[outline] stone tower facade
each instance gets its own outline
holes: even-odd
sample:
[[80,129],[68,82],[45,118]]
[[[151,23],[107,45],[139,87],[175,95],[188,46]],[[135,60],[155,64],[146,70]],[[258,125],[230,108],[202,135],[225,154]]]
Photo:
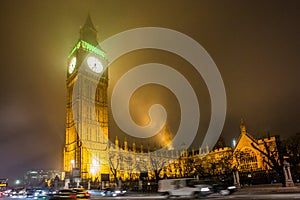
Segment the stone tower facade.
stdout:
[[108,75],[107,62],[105,56],[105,52],[99,47],[97,39],[98,34],[91,20],[90,16],[88,16],[85,23],[80,30],[80,36],[78,41],[68,56],[68,61],[67,78],[66,82],[67,86],[66,125],[64,156],[64,170],[71,173],[73,177],[80,179],[83,181],[95,177],[99,177],[103,174],[109,174],[107,142],[108,138],[108,100],[107,96],[108,82]]

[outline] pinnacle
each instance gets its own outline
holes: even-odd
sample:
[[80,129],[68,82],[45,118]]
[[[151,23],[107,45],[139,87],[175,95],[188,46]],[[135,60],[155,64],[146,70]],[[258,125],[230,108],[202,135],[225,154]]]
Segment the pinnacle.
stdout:
[[96,29],[91,19],[90,14],[88,14],[87,18],[83,27],[85,28],[89,28],[95,31],[96,31]]

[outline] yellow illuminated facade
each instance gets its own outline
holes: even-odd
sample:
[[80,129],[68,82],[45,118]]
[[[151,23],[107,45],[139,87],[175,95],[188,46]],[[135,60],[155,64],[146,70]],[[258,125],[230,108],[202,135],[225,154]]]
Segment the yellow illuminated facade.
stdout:
[[226,177],[232,174],[235,169],[242,173],[265,172],[272,170],[264,161],[266,158],[260,151],[267,152],[268,150],[276,154],[276,137],[272,136],[261,139],[254,139],[247,131],[243,120],[241,120],[240,129],[240,135],[236,145],[233,147],[226,147],[210,150],[208,146],[204,149],[191,150],[184,147],[180,150],[168,150],[151,156],[150,154],[141,154],[144,148],[142,147],[136,149],[135,144],[130,145],[134,148],[129,148],[126,139],[121,146],[118,139],[116,139],[115,145],[120,148],[110,148],[110,156],[114,157],[111,161],[113,167],[115,167],[117,173],[116,177],[124,181],[131,179],[139,179],[140,174],[143,170],[148,172],[148,179],[156,179],[154,170],[159,169],[159,178],[166,178],[197,177],[213,177],[220,176]]
[[[244,172],[251,171],[266,170],[270,170],[270,168],[264,161],[264,157],[265,157],[260,151],[267,153],[268,150],[276,154],[277,150],[275,149],[277,148],[276,143],[276,137],[272,136],[257,140],[250,135],[247,130],[243,119],[241,119],[240,130],[241,132],[237,143],[234,149],[233,154],[233,166],[235,166],[239,171]],[[277,154],[274,159],[278,158]],[[257,149],[253,148],[254,145]]]
[[[64,170],[72,173],[73,177],[81,178],[82,180],[93,179],[102,175],[100,174],[109,174],[108,153],[107,149],[108,127],[107,89],[108,87],[108,70],[104,68],[106,64],[105,53],[98,47],[97,36],[97,32],[93,25],[89,16],[81,29],[79,41],[75,46],[71,52],[68,59],[67,92],[66,119],[66,129],[64,153]],[[92,58],[96,61],[94,69],[87,57]],[[104,70],[103,74],[99,78],[99,73]]]
[[[241,132],[237,143],[234,148],[226,147],[210,151],[208,146],[204,151],[200,148],[195,150],[184,147],[180,150],[172,150],[172,148],[166,151],[152,154],[149,146],[144,147],[143,145],[136,147],[136,143],[128,144],[125,138],[121,143],[117,137],[114,145],[109,145],[108,139],[109,135],[108,124],[108,99],[107,95],[108,85],[108,70],[104,51],[98,46],[97,37],[97,32],[89,16],[84,25],[80,30],[80,38],[68,56],[67,87],[66,124],[64,155],[64,171],[71,173],[73,178],[78,178],[82,181],[93,180],[103,181],[101,177],[109,177],[110,181],[123,180],[139,180],[143,174],[147,174],[147,179],[168,178],[215,175],[228,174],[232,172],[233,168],[243,171],[269,170],[268,166],[263,162],[263,156],[253,145],[266,153],[265,144],[268,143],[272,150],[276,149],[276,137],[270,137],[258,140],[254,139],[247,131],[243,120],[241,121],[240,128]],[[165,127],[162,137],[163,145],[169,145],[171,141],[169,130]],[[102,73],[99,78],[100,71]]]

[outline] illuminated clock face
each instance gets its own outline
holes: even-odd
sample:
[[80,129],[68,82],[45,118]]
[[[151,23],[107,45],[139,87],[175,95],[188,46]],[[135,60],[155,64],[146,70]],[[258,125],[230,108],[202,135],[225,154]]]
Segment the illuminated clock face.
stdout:
[[70,74],[74,71],[76,64],[76,57],[73,57],[70,62],[69,67],[69,74]]
[[102,72],[103,68],[102,64],[99,59],[96,58],[92,56],[90,56],[89,58],[88,56],[87,63],[88,65],[91,70],[97,73],[98,73]]

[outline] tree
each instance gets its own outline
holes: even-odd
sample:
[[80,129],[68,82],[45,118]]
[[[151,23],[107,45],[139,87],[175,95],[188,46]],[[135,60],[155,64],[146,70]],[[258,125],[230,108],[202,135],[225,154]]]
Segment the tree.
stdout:
[[150,154],[150,160],[151,168],[154,173],[155,177],[155,181],[157,184],[160,178],[159,175],[166,163],[166,159],[162,158],[163,157],[156,155],[158,154],[154,155]]
[[290,137],[286,140],[285,139],[283,147],[284,146],[286,147],[287,159],[291,166],[291,172],[294,177],[300,178],[299,174],[300,170],[300,132]]
[[212,160],[211,159],[209,163],[210,175],[215,176],[216,174],[217,167],[217,163]]
[[264,139],[263,142],[264,150],[259,148],[257,144],[258,143],[251,143],[251,146],[258,151],[263,155],[263,162],[267,164],[270,168],[270,169],[274,170],[278,174],[281,179],[282,183],[283,186],[287,186],[285,184],[285,179],[283,169],[283,163],[284,159],[283,154],[284,156],[284,150],[282,147],[282,143],[278,135],[275,138],[275,142],[266,142]]
[[226,147],[226,144],[224,139],[221,135],[218,140],[213,149],[214,150]]
[[194,176],[196,172],[195,163],[195,159],[193,157],[189,156],[186,158],[185,159],[185,176],[189,177],[193,177]]
[[198,158],[194,164],[195,174],[201,177],[204,177],[205,175],[205,171],[206,167],[204,165],[204,161],[203,163],[204,158],[199,158],[199,160]]
[[109,155],[109,160],[110,170],[112,173],[114,177],[115,182],[118,186],[118,180],[117,173],[120,163],[121,156],[119,152],[111,152]]
[[124,160],[127,164],[127,168],[126,171],[128,172],[130,180],[130,182],[132,181],[133,177],[135,171],[140,171],[138,162],[135,159],[135,157],[129,154],[130,155],[124,156]]
[[227,152],[222,155],[221,158],[218,163],[220,168],[222,169],[223,174],[227,174],[232,172],[233,159],[232,152],[232,151],[228,152]]

